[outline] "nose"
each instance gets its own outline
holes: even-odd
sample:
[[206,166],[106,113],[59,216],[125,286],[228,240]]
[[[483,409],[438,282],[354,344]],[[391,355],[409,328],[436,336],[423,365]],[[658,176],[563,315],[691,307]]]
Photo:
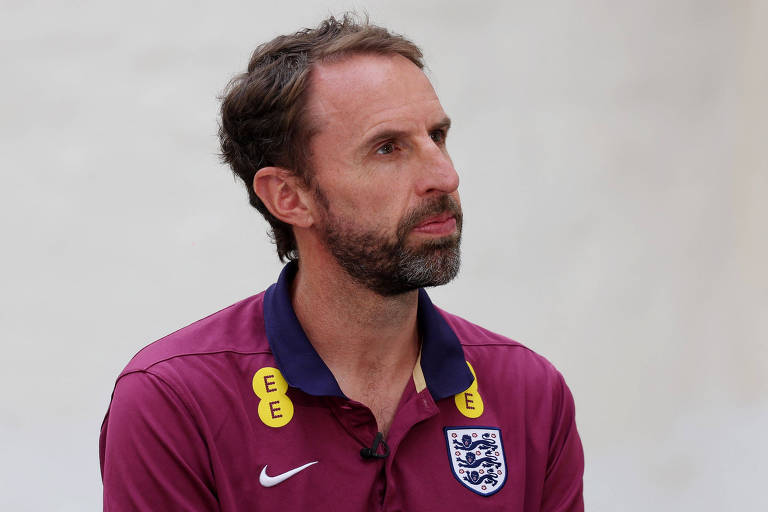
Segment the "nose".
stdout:
[[419,153],[421,157],[418,165],[421,170],[418,186],[419,195],[428,195],[436,192],[440,194],[451,194],[457,190],[459,183],[459,176],[453,165],[452,161],[444,146],[437,145],[431,138],[427,138],[427,140]]

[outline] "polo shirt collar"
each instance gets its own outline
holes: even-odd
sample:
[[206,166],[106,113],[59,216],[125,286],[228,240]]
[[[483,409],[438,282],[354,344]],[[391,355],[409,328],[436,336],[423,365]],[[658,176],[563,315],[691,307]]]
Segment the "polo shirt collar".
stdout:
[[[298,269],[296,262],[289,262],[282,271],[277,282],[267,289],[264,296],[264,316],[267,339],[278,366],[288,384],[314,396],[344,396],[334,376],[312,346],[298,320],[292,306],[290,296],[290,285]],[[420,362],[427,388],[435,401],[460,393],[471,385],[473,377],[467,366],[460,341],[440,312],[434,306],[424,290],[419,288],[417,322],[422,341]]]

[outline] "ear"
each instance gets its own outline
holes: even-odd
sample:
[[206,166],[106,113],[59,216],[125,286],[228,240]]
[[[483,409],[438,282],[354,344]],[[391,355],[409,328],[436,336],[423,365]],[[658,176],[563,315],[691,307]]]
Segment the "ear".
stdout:
[[279,167],[265,167],[258,170],[254,177],[253,184],[254,191],[272,214],[280,220],[288,224],[299,227],[309,227],[314,221],[307,201],[308,191],[301,184],[300,179],[287,170]]

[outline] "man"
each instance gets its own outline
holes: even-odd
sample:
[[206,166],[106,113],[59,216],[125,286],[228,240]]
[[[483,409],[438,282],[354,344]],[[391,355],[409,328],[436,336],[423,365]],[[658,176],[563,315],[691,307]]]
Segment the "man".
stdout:
[[223,157],[248,186],[250,201],[270,222],[280,258],[289,260],[275,286],[157,341],[138,353],[119,377],[102,429],[100,446],[105,510],[469,510],[582,511],[583,455],[575,425],[573,400],[560,374],[545,360],[521,345],[433,307],[423,288],[448,283],[458,272],[462,221],[457,176],[445,146],[450,122],[423,70],[421,51],[409,41],[370,24],[346,17],[324,21],[319,27],[276,39],[256,49],[246,72],[232,81],[223,98],[221,134]]

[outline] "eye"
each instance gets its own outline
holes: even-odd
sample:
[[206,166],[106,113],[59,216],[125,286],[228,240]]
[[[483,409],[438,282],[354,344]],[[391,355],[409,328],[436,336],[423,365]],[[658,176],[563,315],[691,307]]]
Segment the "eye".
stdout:
[[430,138],[438,145],[444,145],[447,134],[444,130],[435,130],[431,132],[430,133]]
[[395,150],[395,144],[391,142],[388,142],[379,147],[376,151],[377,154],[390,154],[394,152]]

